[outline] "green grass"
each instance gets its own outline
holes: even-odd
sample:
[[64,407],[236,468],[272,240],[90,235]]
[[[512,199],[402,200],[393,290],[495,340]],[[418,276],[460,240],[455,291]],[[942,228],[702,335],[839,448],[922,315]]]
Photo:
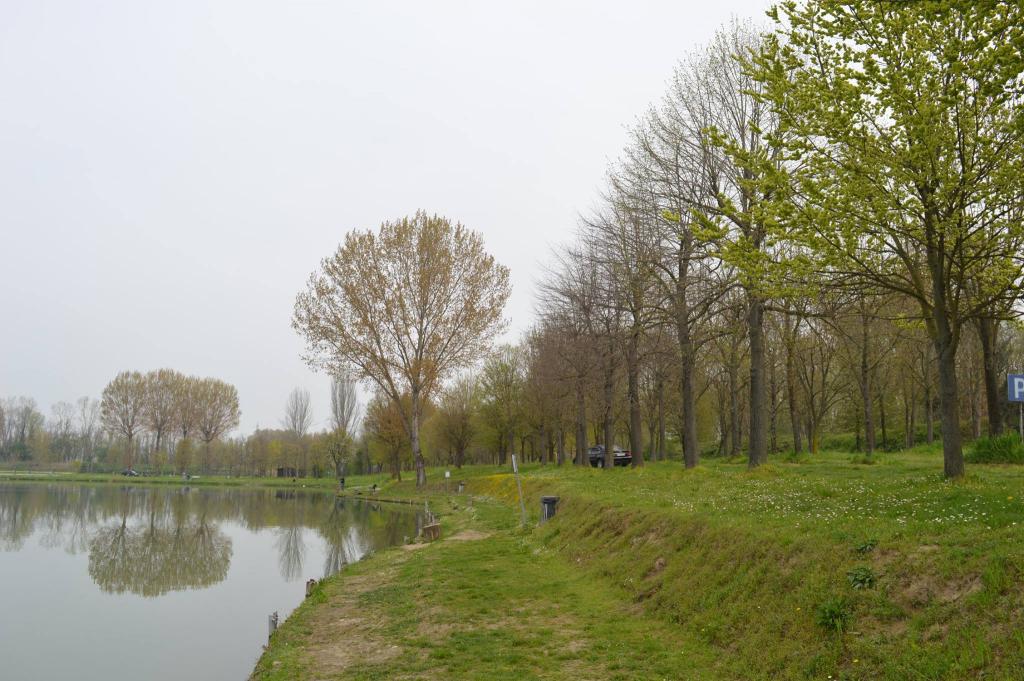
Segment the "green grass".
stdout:
[[[303,604],[278,632],[257,668],[255,679],[279,681],[302,678],[359,679],[431,678],[436,679],[524,680],[543,679],[716,679],[714,651],[701,641],[685,638],[672,624],[646,619],[614,586],[594,579],[537,540],[536,536],[515,530],[514,516],[504,506],[480,501],[472,508],[444,509],[446,535],[467,528],[487,528],[491,535],[466,541],[442,541],[415,551],[394,549],[347,568],[343,578],[328,580],[322,588],[327,605]],[[350,624],[334,638],[326,634],[338,620]],[[332,647],[357,649],[339,660]],[[361,636],[357,645],[349,633]]]
[[[705,461],[698,470],[684,471],[678,463],[658,463],[639,470],[524,467],[523,478],[532,520],[536,521],[541,493],[563,498],[556,521],[530,533],[531,540],[576,567],[597,585],[611,585],[649,620],[670,624],[681,641],[709,646],[719,658],[718,669],[723,678],[793,678],[906,679],[1020,678],[1024,648],[1024,591],[1019,584],[1024,564],[1024,470],[1015,467],[972,465],[961,482],[943,481],[941,453],[935,446],[876,456],[872,465],[859,464],[846,453],[826,453],[791,463],[776,462],[749,472],[743,462]],[[516,489],[512,475],[476,467],[452,475],[467,481],[469,492],[503,501],[515,519]],[[848,617],[841,631],[828,631],[817,622],[820,610],[828,604],[842,603]],[[386,487],[385,495],[416,494],[410,482]],[[871,571],[871,588],[858,588],[849,575]],[[441,475],[431,470],[428,494],[438,494]]]

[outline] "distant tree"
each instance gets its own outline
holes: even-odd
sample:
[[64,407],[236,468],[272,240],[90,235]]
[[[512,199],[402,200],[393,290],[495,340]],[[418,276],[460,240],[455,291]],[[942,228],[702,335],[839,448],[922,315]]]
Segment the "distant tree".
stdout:
[[290,394],[286,403],[285,414],[282,424],[286,429],[292,432],[297,440],[301,440],[308,432],[313,420],[310,394],[308,390],[296,387]]
[[74,455],[75,446],[74,437],[75,406],[67,402],[61,401],[51,405],[51,418],[50,429],[53,448],[62,461],[70,460]]
[[165,442],[165,437],[174,424],[176,409],[176,397],[181,385],[185,381],[185,377],[175,371],[168,369],[160,369],[146,374],[146,406],[144,414],[145,427],[155,436],[154,450],[160,451]]
[[205,468],[209,468],[211,443],[239,425],[240,414],[237,390],[234,386],[218,379],[206,378],[198,381],[193,398],[196,402],[197,428],[204,445]]
[[476,434],[475,418],[479,405],[478,382],[473,375],[463,375],[441,393],[435,418],[441,439],[453,454],[453,462],[457,468],[461,468],[466,458],[466,453]]
[[183,473],[187,471],[193,460],[193,448],[192,441],[188,438],[183,438],[177,444],[174,451],[174,466],[178,473]]
[[358,425],[359,417],[359,405],[355,382],[345,376],[333,376],[331,383],[331,425],[333,430],[347,433],[354,436]]
[[139,371],[126,371],[120,373],[104,388],[101,399],[101,418],[104,426],[108,431],[123,436],[126,441],[126,467],[132,468],[133,448],[136,436],[144,427],[147,390],[146,378]]
[[200,404],[197,393],[200,386],[200,379],[193,376],[181,377],[176,384],[173,396],[173,404],[174,422],[182,439],[189,438],[193,433],[199,418],[199,410]]
[[412,217],[384,223],[378,232],[350,231],[341,247],[310,278],[307,290],[297,297],[292,326],[307,340],[307,362],[336,374],[351,370],[356,378],[370,380],[399,410],[410,438],[419,487],[427,482],[420,440],[420,427],[425,403],[446,377],[484,356],[492,338],[502,327],[501,313],[510,294],[509,271],[485,251],[481,235],[445,218],[420,212]]
[[522,425],[523,417],[523,404],[526,367],[524,349],[515,345],[503,345],[486,359],[481,373],[479,386],[482,409],[489,422],[495,430],[500,464],[504,464],[506,455],[514,453],[516,436]]
[[341,480],[346,474],[348,465],[356,454],[356,441],[348,432],[341,430],[335,430],[324,435],[318,441],[326,456],[333,465],[336,477]]
[[385,395],[377,392],[371,400],[366,410],[363,429],[370,441],[373,448],[379,451],[383,460],[387,464],[393,478],[401,481],[402,451],[409,445],[409,438],[405,426],[402,411]]
[[100,422],[101,406],[98,400],[88,397],[81,397],[76,402],[78,430],[78,440],[81,448],[80,455],[83,461],[92,457],[95,452],[97,431]]

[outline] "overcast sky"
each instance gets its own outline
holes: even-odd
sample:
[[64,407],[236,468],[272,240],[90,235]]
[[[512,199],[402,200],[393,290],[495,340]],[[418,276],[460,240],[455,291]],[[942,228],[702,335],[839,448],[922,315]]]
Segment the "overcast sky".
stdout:
[[346,232],[423,209],[447,215],[483,233],[489,250],[512,271],[514,290],[507,312],[515,335],[532,321],[534,283],[551,246],[571,239],[579,213],[592,207],[605,169],[626,142],[626,128],[663,90],[676,62],[732,17],[763,19],[768,0],[621,2],[227,2],[112,0],[103,2],[3,0],[0,11],[0,396],[31,395],[48,415],[52,402],[97,395],[119,370],[166,367],[225,379],[239,387],[243,430],[278,425],[289,390],[300,385],[311,390],[319,428],[327,420],[328,380],[309,371],[300,359],[303,344],[289,326],[294,298],[319,260],[334,251]]

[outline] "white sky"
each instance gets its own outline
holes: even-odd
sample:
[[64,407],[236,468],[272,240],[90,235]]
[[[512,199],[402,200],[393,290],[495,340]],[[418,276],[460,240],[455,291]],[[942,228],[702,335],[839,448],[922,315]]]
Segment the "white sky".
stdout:
[[303,344],[290,327],[293,300],[320,259],[334,251],[348,229],[371,227],[419,209],[442,213],[482,232],[492,253],[512,270],[514,293],[507,311],[514,336],[532,322],[533,286],[550,246],[571,239],[578,214],[592,206],[605,169],[626,142],[625,128],[662,93],[675,63],[733,16],[762,19],[769,0],[630,2],[197,2],[2,0],[0,9],[0,396],[32,395],[48,415],[50,403],[98,393],[118,370],[167,367],[228,380],[239,388],[243,431],[278,424],[289,390],[305,385],[312,393],[318,428],[327,419],[327,379],[308,370],[300,359]]

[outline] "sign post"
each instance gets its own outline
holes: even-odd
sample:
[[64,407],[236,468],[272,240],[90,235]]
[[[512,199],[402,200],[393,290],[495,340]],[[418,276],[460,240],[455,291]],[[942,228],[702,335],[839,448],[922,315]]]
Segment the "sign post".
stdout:
[[1024,374],[1010,374],[1007,379],[1008,389],[1008,402],[1016,402],[1019,404],[1019,434],[1024,440]]

